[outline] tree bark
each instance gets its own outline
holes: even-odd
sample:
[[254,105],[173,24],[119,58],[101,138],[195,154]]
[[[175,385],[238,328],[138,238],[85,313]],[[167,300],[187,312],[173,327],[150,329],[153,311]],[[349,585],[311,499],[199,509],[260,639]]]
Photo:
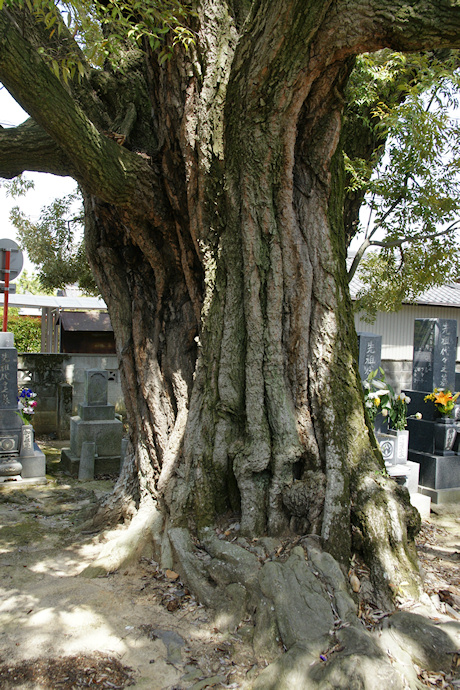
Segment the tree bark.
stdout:
[[5,129],[0,127],[0,161],[2,161],[0,176],[10,179],[26,171],[46,172],[57,175],[66,176],[71,175],[73,167],[64,152],[57,147],[53,139],[46,134],[34,121],[29,119],[18,127]]
[[[158,503],[172,525],[198,528],[235,513],[240,516],[242,529],[248,535],[310,533],[319,535],[325,548],[346,566],[351,554],[353,533],[372,566],[376,582],[385,595],[418,582],[405,519],[411,508],[382,474],[383,463],[365,419],[357,364],[357,347],[345,267],[346,239],[343,222],[344,176],[339,145],[346,84],[356,53],[388,46],[405,51],[460,43],[460,7],[436,2],[302,0],[239,2],[204,0],[197,5],[196,45],[187,52],[176,47],[173,59],[160,66],[150,50],[132,59],[129,78],[117,73],[89,71],[88,81],[64,88],[35,51],[36,36],[21,35],[6,9],[0,10],[0,79],[53,141],[84,193],[88,255],[114,327],[130,432],[130,460],[106,510],[117,518],[131,516],[140,505]],[[0,169],[5,176],[16,173],[5,160],[9,133],[0,132]],[[123,147],[113,141],[112,133],[126,136]]]

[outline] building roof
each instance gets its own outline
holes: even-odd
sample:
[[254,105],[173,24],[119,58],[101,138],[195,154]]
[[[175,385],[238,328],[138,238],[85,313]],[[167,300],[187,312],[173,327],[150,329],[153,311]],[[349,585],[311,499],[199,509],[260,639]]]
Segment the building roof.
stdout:
[[[104,301],[98,297],[69,297],[40,295],[20,294],[10,294],[8,300],[9,306],[14,307],[65,309],[76,310],[76,309],[87,310],[106,310],[107,307]],[[0,299],[0,307],[3,303],[2,296]]]
[[449,306],[460,307],[460,285],[456,283],[429,289],[426,291],[415,300],[415,303],[420,305],[441,306]]
[[79,332],[113,332],[113,330],[108,313],[96,311],[90,312],[61,312],[57,323],[61,325],[62,329],[66,331]]

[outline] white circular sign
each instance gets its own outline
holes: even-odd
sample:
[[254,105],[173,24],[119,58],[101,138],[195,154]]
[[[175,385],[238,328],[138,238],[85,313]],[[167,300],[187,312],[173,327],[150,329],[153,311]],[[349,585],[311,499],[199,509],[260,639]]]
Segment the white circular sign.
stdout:
[[7,238],[0,239],[0,280],[5,281],[5,274],[3,270],[5,267],[5,251],[10,250],[10,281],[14,280],[20,273],[23,267],[23,255],[17,243]]

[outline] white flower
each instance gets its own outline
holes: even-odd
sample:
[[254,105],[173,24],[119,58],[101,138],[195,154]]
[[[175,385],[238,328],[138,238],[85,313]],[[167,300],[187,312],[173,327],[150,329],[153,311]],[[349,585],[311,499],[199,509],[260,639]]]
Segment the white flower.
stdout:
[[363,387],[367,390],[371,389],[370,388],[370,385],[368,381],[366,381],[363,383]]
[[375,379],[373,379],[371,383],[372,383],[373,386],[377,388],[382,386],[385,385],[384,381],[379,380]]
[[384,408],[383,410],[382,408],[382,416],[384,417],[388,416],[388,410]]
[[389,394],[389,390],[387,389],[380,389],[375,392],[376,397],[380,397],[384,395],[388,395]]
[[405,401],[408,405],[411,401],[411,398],[410,397],[406,395],[405,397]]
[[422,419],[422,413],[418,412],[415,414],[415,418],[418,419]]

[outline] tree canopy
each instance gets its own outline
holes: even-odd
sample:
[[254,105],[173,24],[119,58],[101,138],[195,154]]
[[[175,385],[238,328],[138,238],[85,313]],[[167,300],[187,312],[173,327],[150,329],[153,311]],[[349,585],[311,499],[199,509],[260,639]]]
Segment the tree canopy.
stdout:
[[50,205],[42,209],[39,220],[33,224],[18,207],[14,207],[11,213],[11,220],[17,231],[19,243],[27,252],[30,260],[39,268],[38,278],[43,290],[53,290],[76,284],[84,293],[95,294],[99,292],[87,260],[83,235],[83,210],[80,205],[80,214],[74,217],[75,203],[82,200],[77,192],[57,199]]
[[[459,273],[458,216],[459,204],[459,126],[453,111],[458,105],[458,58],[456,52],[448,50],[405,55],[386,49],[375,54],[366,54],[358,57],[346,92],[345,133],[349,128],[351,133],[343,152],[348,181],[345,205],[351,213],[346,219],[346,232],[350,242],[358,233],[362,238],[350,266],[349,277],[353,277],[357,269],[365,287],[360,290],[355,308],[365,312],[372,321],[378,311],[398,310],[404,302],[411,302],[426,289],[457,280]],[[44,289],[60,288],[75,282],[88,294],[96,294],[98,290],[86,259],[80,219],[70,217],[69,206],[75,199],[61,199],[43,210],[39,224],[32,224],[17,207],[11,217],[23,247],[40,270],[40,279]],[[136,43],[148,34],[151,43],[160,48],[160,36],[154,40],[147,27],[155,24],[141,16],[131,32],[132,23],[122,5],[114,3],[112,20],[118,31],[106,42],[101,34],[108,17],[99,8],[95,16],[88,15],[82,6],[69,7],[68,22],[81,38],[85,56],[97,64],[103,55],[114,62],[123,32]],[[175,40],[193,41],[193,34],[181,26],[175,33]],[[16,195],[26,193],[28,187],[18,177],[10,191]],[[366,221],[358,221],[360,203],[367,206]],[[172,52],[170,46],[162,48],[160,59],[171,59]],[[65,63],[58,63],[53,69],[65,69]],[[161,36],[165,36],[166,19]],[[375,246],[379,251],[368,251]]]
[[[368,142],[364,157],[356,156],[356,143],[350,143],[349,157],[345,146],[346,167],[349,181],[349,205],[354,210],[349,222],[348,234],[350,238],[360,229],[363,236],[349,271],[350,279],[357,270],[366,287],[358,295],[357,306],[373,318],[378,310],[388,311],[400,308],[403,301],[412,301],[427,288],[457,280],[459,273],[459,256],[457,231],[459,218],[459,125],[452,110],[458,105],[458,58],[456,52],[445,51],[406,55],[385,50],[375,55],[361,56],[350,80],[345,130],[348,126],[355,137],[360,129],[367,133]],[[357,219],[358,202],[367,200],[368,211],[365,228]],[[364,253],[371,247],[380,247],[379,251]]]

